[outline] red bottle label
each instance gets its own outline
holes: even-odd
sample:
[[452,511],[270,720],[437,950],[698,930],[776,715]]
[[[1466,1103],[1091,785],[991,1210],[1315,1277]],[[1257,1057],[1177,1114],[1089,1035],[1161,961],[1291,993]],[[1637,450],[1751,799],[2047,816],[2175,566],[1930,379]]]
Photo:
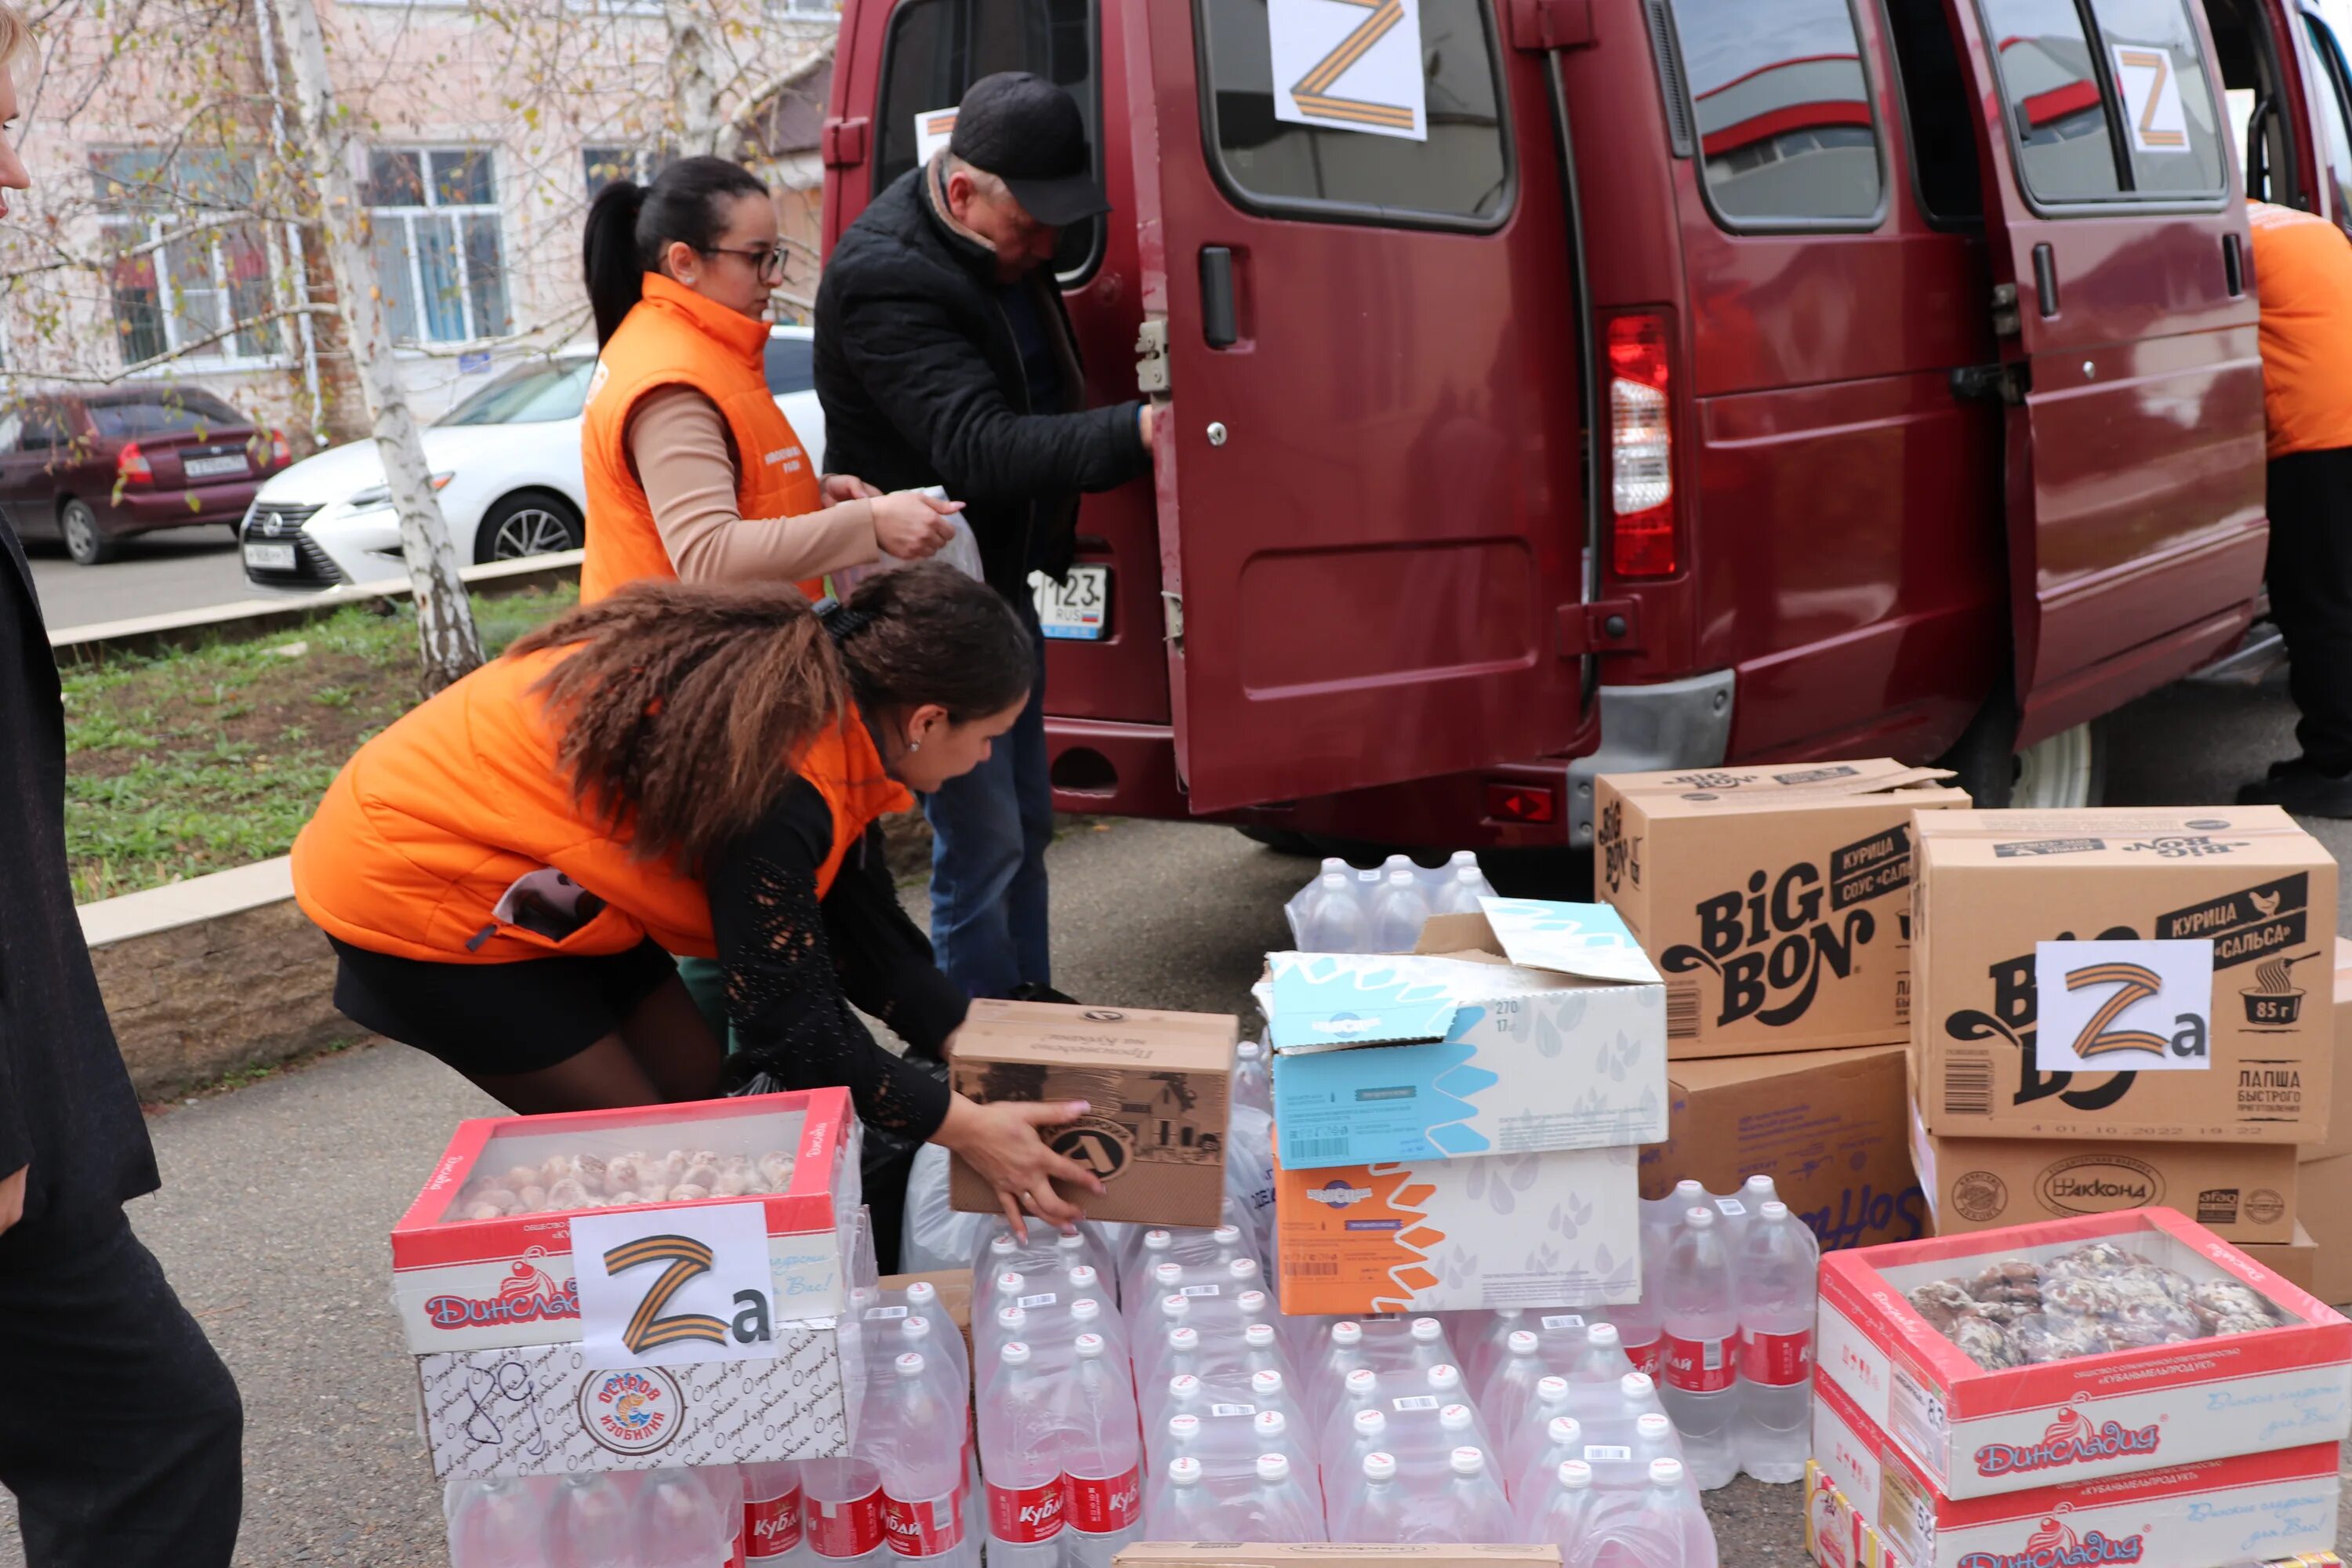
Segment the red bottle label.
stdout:
[[800,1543],[803,1531],[803,1491],[796,1486],[778,1498],[763,1501],[747,1501],[745,1506],[744,1560],[747,1566],[779,1562]]
[[1792,1333],[1777,1334],[1743,1331],[1739,1360],[1739,1374],[1749,1382],[1769,1386],[1790,1386],[1804,1383],[1811,1369],[1811,1331],[1801,1331]]
[[746,1553],[746,1535],[744,1530],[739,1529],[730,1545],[728,1554],[721,1568],[749,1568]]
[[1003,1488],[991,1483],[986,1488],[992,1538],[1012,1544],[1034,1544],[1051,1539],[1061,1531],[1065,1515],[1065,1492],[1060,1476],[1050,1482],[1034,1488]]
[[1136,1523],[1139,1513],[1139,1467],[1134,1467],[1118,1476],[1104,1479],[1090,1479],[1073,1474],[1066,1477],[1067,1518],[1072,1529],[1089,1533],[1107,1533],[1128,1529]]
[[963,1542],[962,1517],[953,1490],[938,1498],[908,1501],[884,1496],[882,1500],[882,1521],[891,1550],[899,1556],[931,1557],[953,1551]]
[[1655,1379],[1659,1377],[1662,1367],[1664,1342],[1662,1338],[1637,1344],[1624,1344],[1622,1348],[1634,1371]]
[[1717,1393],[1733,1387],[1738,1369],[1731,1342],[1727,1339],[1691,1340],[1666,1333],[1663,1338],[1664,1382],[1670,1387],[1691,1393]]
[[878,1487],[864,1498],[845,1501],[812,1501],[804,1510],[806,1535],[813,1552],[820,1557],[841,1558],[862,1556],[881,1545],[885,1537],[882,1492]]

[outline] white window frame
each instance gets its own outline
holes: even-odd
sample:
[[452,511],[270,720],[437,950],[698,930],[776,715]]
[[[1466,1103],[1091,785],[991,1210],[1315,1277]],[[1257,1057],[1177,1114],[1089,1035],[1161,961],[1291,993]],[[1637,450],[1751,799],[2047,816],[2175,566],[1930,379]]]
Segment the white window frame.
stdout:
[[[278,226],[254,216],[224,216],[212,224],[187,213],[144,213],[130,208],[110,209],[102,204],[96,216],[102,244],[113,257],[145,245],[144,258],[154,278],[166,361],[132,374],[134,378],[180,374],[191,366],[221,373],[286,369],[292,364],[289,318],[275,319],[281,348],[275,353],[240,353],[235,334],[220,339],[194,356],[181,353],[184,322],[163,237],[177,234],[176,244],[205,237],[211,264],[212,287],[219,303],[215,330],[230,327],[236,320],[224,238],[228,230],[248,226],[258,231],[268,260],[272,305],[281,304],[288,271]],[[110,277],[105,300],[107,321],[114,327],[118,355],[126,345]],[[102,151],[139,152],[136,148]]]
[[[512,335],[516,306],[502,205],[495,197],[501,186],[497,148],[454,142],[399,142],[370,145],[366,153],[411,153],[418,157],[425,203],[421,205],[369,205],[366,210],[372,232],[394,220],[402,229],[411,311],[420,330],[428,327],[428,318],[415,220],[421,216],[453,216],[457,223],[454,254],[457,297],[464,331],[458,338],[394,337],[395,347],[415,350],[496,342]],[[486,216],[496,222],[501,268],[505,268],[508,322],[500,332],[484,334],[476,320],[470,263],[465,241],[465,218]],[[432,174],[432,158],[437,154],[476,154],[489,157],[494,199],[488,204],[439,204]]]
[[772,16],[803,22],[839,25],[843,0],[766,0],[767,9]]
[[[589,152],[597,151],[619,154],[614,161],[615,164],[626,163],[625,171],[615,179],[625,178],[641,185],[649,184],[656,172],[660,156],[655,150],[617,142],[584,141],[580,145],[581,163],[584,192],[587,179],[586,158]],[[587,199],[594,200],[591,194]]]

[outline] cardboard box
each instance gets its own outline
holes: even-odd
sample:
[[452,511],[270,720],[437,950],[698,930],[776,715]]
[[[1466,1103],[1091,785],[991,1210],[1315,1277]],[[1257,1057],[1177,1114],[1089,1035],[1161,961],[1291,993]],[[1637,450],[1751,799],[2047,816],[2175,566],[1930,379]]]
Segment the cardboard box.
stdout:
[[1297,1171],[1276,1167],[1276,1273],[1282,1312],[1349,1315],[1507,1307],[1577,1307],[1633,1302],[1641,1290],[1635,1151],[1627,1147]]
[[[2352,1431],[2352,1323],[2243,1253],[2168,1209],[2154,1208],[1830,1254],[1822,1258],[1815,1384],[1831,1384],[1879,1431],[1888,1434],[1943,1496],[1964,1499],[2033,1489],[2061,1475],[2070,1482],[2231,1457],[2294,1443],[2335,1443]],[[2008,1259],[2043,1262],[2095,1241],[2111,1243],[2202,1282],[2231,1279],[2251,1288],[2286,1315],[2284,1326],[1989,1371],[1923,1317],[1907,1292]],[[2060,1411],[2074,1429],[2093,1437],[2112,1428],[2130,1440],[2045,1454]]]
[[1914,1239],[1928,1234],[1928,1211],[1902,1131],[1907,1108],[1905,1047],[1879,1046],[1841,1050],[1676,1062],[1670,1065],[1670,1121],[1668,1141],[1643,1148],[1639,1158],[1643,1197],[1664,1198],[1680,1178],[1696,1178],[1715,1192],[1731,1192],[1753,1173],[1770,1174],[1780,1197],[1811,1226],[1826,1249]]
[[1950,1236],[2014,1225],[2158,1205],[2181,1213],[2231,1242],[2285,1245],[2294,1240],[2298,1165],[2294,1146],[2280,1144],[2026,1141],[1937,1138],[1926,1132],[1914,1107],[1909,1113],[1912,1163],[1926,1192],[1936,1235]]
[[[1813,1460],[1895,1568],[1971,1568],[2133,1564],[2137,1568],[2224,1568],[2301,1552],[2327,1552],[2335,1543],[2340,1487],[2334,1443],[2308,1444],[1965,1500],[1950,1500],[1834,1385],[1818,1387],[1813,1404]],[[2072,1409],[2056,1412],[2048,1424],[2053,1442],[2078,1431],[2082,1418]],[[1832,1537],[1856,1538],[1852,1523]]]
[[1562,1558],[1557,1546],[1456,1544],[1294,1544],[1232,1545],[1173,1542],[1139,1542],[1121,1548],[1113,1559],[1115,1568],[1384,1568],[1402,1562],[1416,1568],[1559,1568]]
[[1675,1059],[1903,1042],[1908,1036],[1912,812],[1969,808],[1969,795],[1944,783],[1951,774],[1883,759],[1599,776],[1596,884],[1667,977],[1669,1049]]
[[1920,1056],[1922,1108],[1928,1131],[1941,1137],[2325,1142],[2332,1098],[2333,1010],[2306,995],[2311,986],[2330,996],[2337,871],[2326,850],[2275,806],[2172,811],[2098,810],[2050,814],[1937,810],[1916,817],[1914,1045]]
[[[978,999],[950,1044],[953,1088],[977,1102],[1087,1100],[1093,1108],[1087,1116],[1044,1133],[1050,1145],[1102,1178],[1108,1192],[1101,1198],[1057,1184],[1061,1196],[1083,1206],[1089,1218],[1185,1226],[1219,1225],[1224,1187],[1224,1149],[1238,1019],[1229,1016]],[[957,1211],[991,1214],[1001,1212],[993,1189],[960,1158],[950,1159],[950,1202]]]
[[2306,1142],[2300,1148],[2301,1158],[2310,1163],[2352,1153],[2352,1066],[2346,1066],[2347,1057],[2352,1057],[2352,940],[2338,936],[2335,944],[2333,983],[2335,1046],[2327,1134],[2324,1139]]
[[2352,1302],[2352,1154],[2305,1165],[2298,1173],[2305,1199],[2301,1220],[2315,1244],[2310,1293],[2330,1304]]
[[1901,1568],[1874,1527],[1856,1510],[1817,1459],[1807,1459],[1803,1526],[1805,1552],[1821,1568]]
[[[971,1347],[971,1310],[972,1292],[972,1275],[970,1269],[953,1269],[880,1277],[877,1283],[877,1290],[903,1292],[916,1281],[929,1282],[938,1290],[940,1310],[950,1320],[964,1341],[969,1363]],[[864,1311],[865,1318],[874,1319],[878,1315],[876,1308],[868,1305]]]
[[2239,1244],[2249,1258],[2305,1290],[2313,1292],[2317,1280],[2316,1266],[2319,1249],[2316,1241],[2299,1220],[2295,1225],[2292,1240],[2283,1243]]
[[1273,1058],[1272,1086],[1279,1158],[1294,1171],[1503,1153],[1530,1153],[1654,1142],[1667,1135],[1663,984],[1619,918],[1606,906],[1486,898],[1482,914],[1432,917],[1417,955],[1271,954],[1265,994]]

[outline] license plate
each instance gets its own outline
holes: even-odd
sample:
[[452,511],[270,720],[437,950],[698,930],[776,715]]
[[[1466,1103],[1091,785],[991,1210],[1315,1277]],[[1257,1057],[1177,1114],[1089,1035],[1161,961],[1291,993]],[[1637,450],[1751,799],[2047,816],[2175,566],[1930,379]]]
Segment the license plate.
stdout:
[[247,568],[266,570],[291,571],[297,567],[296,548],[292,543],[248,542],[243,546],[243,558]]
[[1042,573],[1033,573],[1030,577],[1036,612],[1044,636],[1053,638],[1098,641],[1105,636],[1108,602],[1109,567],[1098,564],[1072,565],[1065,580],[1058,582]]
[[232,475],[242,476],[249,472],[247,458],[239,455],[222,456],[193,458],[184,460],[184,473],[191,479]]

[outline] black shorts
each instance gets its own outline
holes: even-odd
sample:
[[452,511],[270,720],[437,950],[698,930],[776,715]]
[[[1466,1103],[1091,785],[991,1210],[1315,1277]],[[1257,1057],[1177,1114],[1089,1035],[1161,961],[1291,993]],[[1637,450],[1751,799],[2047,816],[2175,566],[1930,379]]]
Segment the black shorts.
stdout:
[[622,953],[593,956],[559,956],[496,963],[437,963],[372,952],[330,936],[340,963],[332,1001],[341,1012],[367,1029],[427,1052],[463,1073],[500,1076],[541,1070],[566,1060],[615,1030],[663,984],[677,973],[674,957],[650,939]]

